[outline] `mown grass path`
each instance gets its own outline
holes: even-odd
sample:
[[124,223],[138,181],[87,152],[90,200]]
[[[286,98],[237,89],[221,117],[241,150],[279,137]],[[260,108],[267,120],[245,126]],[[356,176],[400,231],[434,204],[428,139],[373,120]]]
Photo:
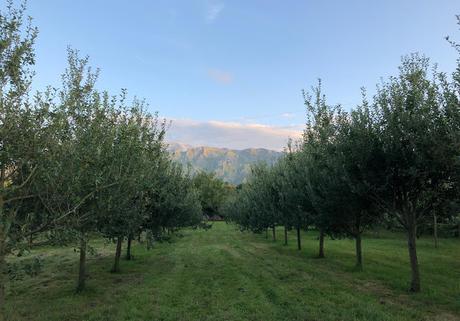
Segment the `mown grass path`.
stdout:
[[[283,246],[282,241],[274,242],[264,236],[238,232],[233,225],[216,222],[211,230],[186,230],[171,243],[163,243],[148,251],[143,245],[134,245],[135,261],[122,261],[120,274],[109,273],[112,262],[113,245],[96,242],[97,254],[89,260],[88,269],[90,274],[87,291],[78,295],[73,292],[76,275],[77,254],[70,248],[45,248],[34,251],[32,255],[44,255],[45,270],[37,277],[14,282],[10,287],[7,305],[7,320],[111,320],[371,320],[460,320],[460,243],[458,239],[441,240],[440,248],[435,250],[430,239],[419,239],[419,252],[422,275],[422,294],[412,295],[406,292],[409,276],[407,252],[403,236],[368,237],[363,240],[364,258],[364,272],[354,271],[354,243],[350,240],[326,240],[326,259],[314,258],[317,248],[316,233],[303,233],[303,250],[296,251],[294,234],[290,235],[290,245]],[[278,235],[282,236],[280,227]]]

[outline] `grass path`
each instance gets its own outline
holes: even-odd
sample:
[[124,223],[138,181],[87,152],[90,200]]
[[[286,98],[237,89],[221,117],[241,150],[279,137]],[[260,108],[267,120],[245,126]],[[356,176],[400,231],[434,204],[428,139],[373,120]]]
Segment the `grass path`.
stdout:
[[[73,291],[76,275],[77,254],[68,248],[48,248],[35,251],[32,255],[44,255],[44,271],[37,277],[14,282],[10,287],[7,306],[8,320],[99,320],[264,320],[440,320],[460,320],[460,243],[458,239],[442,240],[440,249],[434,250],[430,239],[420,239],[419,244],[423,293],[415,295],[406,294],[409,275],[408,262],[404,239],[400,237],[367,237],[364,241],[364,272],[354,271],[353,241],[349,240],[326,240],[326,259],[316,259],[317,236],[312,231],[303,235],[303,251],[295,250],[294,234],[290,235],[290,246],[283,246],[281,241],[266,240],[264,236],[238,232],[232,224],[216,223],[210,231],[188,230],[171,243],[163,243],[149,251],[139,244],[134,246],[135,261],[122,261],[122,272],[118,274],[109,273],[112,262],[113,245],[96,242],[97,255],[89,260],[88,290],[77,296]],[[282,236],[281,227],[277,233]]]

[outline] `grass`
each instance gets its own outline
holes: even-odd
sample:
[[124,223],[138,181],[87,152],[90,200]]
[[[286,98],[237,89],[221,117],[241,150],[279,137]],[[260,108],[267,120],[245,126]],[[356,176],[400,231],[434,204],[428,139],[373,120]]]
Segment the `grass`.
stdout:
[[81,294],[74,294],[78,256],[71,248],[43,248],[35,250],[26,260],[36,255],[42,255],[45,266],[43,272],[35,277],[27,277],[9,285],[6,306],[7,320],[44,320],[48,321],[89,320],[265,320],[440,320],[460,320],[460,241],[456,239],[441,239],[439,249],[434,249],[432,240],[424,237],[417,242],[422,278],[422,294],[407,294],[409,275],[408,256],[403,235],[367,235],[363,241],[364,272],[354,270],[354,243],[350,240],[326,240],[326,259],[315,259],[317,248],[317,234],[313,232],[303,233],[303,250],[296,251],[294,233],[290,233],[290,245],[282,246],[282,229],[277,230],[280,240],[274,242],[263,235],[238,232],[233,224],[215,223],[211,230],[185,230],[182,237],[176,237],[172,243],[163,243],[150,250],[136,243],[133,248],[135,260],[121,262],[122,273],[110,274],[114,246],[98,241],[93,244],[97,250],[97,255],[91,256],[88,263],[89,275],[87,290]]

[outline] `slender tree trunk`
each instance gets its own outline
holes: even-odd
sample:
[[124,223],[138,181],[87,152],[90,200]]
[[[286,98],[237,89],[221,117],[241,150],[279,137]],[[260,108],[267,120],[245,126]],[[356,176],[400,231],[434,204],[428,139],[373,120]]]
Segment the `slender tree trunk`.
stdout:
[[29,242],[29,247],[32,247],[33,243],[33,234],[31,233],[29,237],[28,244]]
[[2,246],[0,244],[0,320],[2,320],[2,316],[4,315],[4,308],[6,292],[5,291],[5,284],[6,280],[5,273],[6,264],[5,260],[5,256],[1,249]]
[[288,243],[288,231],[287,226],[284,226],[284,245],[286,245],[287,247]]
[[297,246],[298,250],[301,250],[301,238],[300,227],[297,227]]
[[127,243],[127,249],[126,256],[126,260],[130,260],[132,259],[131,250],[132,236],[130,236],[132,235],[128,236]]
[[415,218],[410,213],[411,217],[409,220],[407,229],[408,243],[408,248],[410,260],[411,270],[411,282],[410,291],[415,292],[420,292],[421,289],[420,284],[420,276],[417,256],[416,247],[416,230],[417,230],[415,222]]
[[115,256],[115,259],[113,267],[111,271],[112,273],[116,273],[120,271],[120,270],[119,266],[121,253],[122,245],[123,238],[118,236],[117,241]]
[[318,256],[319,258],[323,258],[325,257],[324,252],[324,234],[323,230],[320,230],[319,241],[319,252]]
[[437,220],[437,216],[434,212],[433,219],[434,219],[433,224],[433,230],[434,240],[435,248],[438,248],[438,227]]
[[[5,292],[5,285],[6,279],[5,275],[6,263],[5,261],[6,233],[3,226],[0,225],[0,320],[2,320],[4,314]],[[0,195],[0,217],[2,217],[4,213],[4,200],[3,195]],[[3,187],[4,185],[4,170],[3,165],[0,169],[0,186]]]
[[268,239],[268,228],[266,228],[266,239]]
[[356,253],[356,265],[357,269],[361,270],[363,269],[362,256],[362,244],[361,233],[358,232],[355,237]]
[[80,252],[79,269],[79,273],[77,286],[76,291],[79,292],[83,291],[85,287],[86,275],[86,254],[87,242],[84,235],[83,234],[80,243]]
[[272,228],[273,234],[273,241],[276,241],[276,229],[275,224]]

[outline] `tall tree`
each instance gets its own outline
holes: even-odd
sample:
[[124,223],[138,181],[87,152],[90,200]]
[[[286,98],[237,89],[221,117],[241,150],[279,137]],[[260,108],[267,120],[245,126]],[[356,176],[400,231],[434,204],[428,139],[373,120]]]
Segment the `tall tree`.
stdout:
[[116,135],[117,116],[114,110],[116,102],[105,93],[100,93],[94,88],[97,77],[97,72],[93,72],[88,65],[88,58],[80,58],[77,51],[69,49],[68,54],[68,67],[63,76],[63,87],[58,93],[58,100],[53,120],[56,125],[57,149],[56,157],[52,160],[53,170],[47,177],[48,181],[41,196],[49,211],[61,217],[65,213],[65,220],[61,220],[62,231],[77,240],[80,253],[79,274],[77,285],[77,291],[82,291],[85,286],[86,274],[86,256],[90,232],[96,230],[97,218],[101,213],[98,207],[98,193],[109,187],[117,184],[112,173],[119,170],[114,158],[114,142]]
[[107,237],[117,242],[114,265],[111,272],[118,272],[121,253],[122,242],[126,238],[130,241],[140,228],[144,219],[142,209],[143,205],[142,200],[144,180],[150,170],[149,165],[154,157],[159,157],[162,151],[162,145],[165,132],[165,124],[159,120],[157,115],[151,115],[145,112],[142,101],[134,100],[133,106],[129,107],[124,106],[125,94],[123,92],[121,101],[122,105],[116,113],[116,134],[113,146],[113,166],[119,169],[109,173],[114,176],[110,179],[119,183],[105,189],[99,198],[100,209],[103,213],[98,219],[98,229]]
[[33,47],[38,30],[31,25],[31,20],[25,18],[25,5],[15,8],[11,0],[7,4],[5,11],[0,11],[0,307],[2,307],[5,295],[5,256],[18,248],[24,236],[23,232],[28,230],[27,226],[31,220],[18,214],[25,200],[34,197],[31,187],[34,183],[37,172],[41,169],[40,156],[47,141],[42,130],[46,123],[47,114],[39,110],[34,109],[30,102],[29,93],[33,74],[32,67],[36,61]]
[[313,221],[319,232],[319,246],[318,257],[324,257],[324,240],[325,236],[330,230],[330,226],[328,218],[328,213],[331,209],[328,202],[327,197],[328,190],[327,185],[331,183],[330,168],[329,161],[336,151],[335,143],[338,129],[338,124],[337,120],[342,117],[342,110],[340,105],[334,106],[328,104],[325,96],[322,92],[321,81],[319,81],[318,86],[312,89],[312,93],[304,91],[304,101],[307,112],[307,121],[306,128],[304,132],[301,153],[301,158],[305,173],[307,193],[313,209],[311,212]]
[[459,105],[446,100],[446,95],[441,93],[437,73],[429,74],[430,65],[428,59],[415,54],[404,58],[397,77],[392,77],[379,88],[374,103],[378,117],[377,126],[384,159],[381,166],[385,180],[376,199],[383,210],[395,216],[406,231],[412,276],[410,290],[416,292],[421,290],[419,267],[416,246],[417,228],[424,217],[431,214],[434,205],[440,200],[447,199],[446,195],[451,192],[456,183],[454,179],[458,173],[459,150],[458,145],[458,123]]
[[343,113],[336,118],[337,130],[333,143],[334,147],[326,161],[327,167],[321,182],[323,200],[321,208],[323,217],[329,232],[336,236],[345,236],[354,238],[356,246],[356,265],[358,269],[362,269],[362,234],[364,230],[376,224],[382,216],[380,211],[375,205],[372,197],[376,185],[381,182],[380,164],[383,159],[376,130],[374,124],[374,118],[370,110],[366,99],[364,99],[363,104],[349,113]]

